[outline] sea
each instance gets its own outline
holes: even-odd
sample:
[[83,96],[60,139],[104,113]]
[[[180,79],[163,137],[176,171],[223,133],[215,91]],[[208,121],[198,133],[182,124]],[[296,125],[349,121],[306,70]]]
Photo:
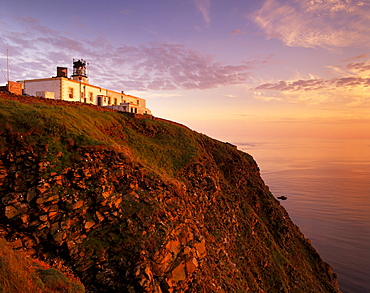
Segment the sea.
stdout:
[[229,137],[225,140],[235,145],[239,149],[252,155],[260,167],[262,177],[274,196],[286,196],[288,200],[281,200],[281,204],[285,207],[294,223],[298,226],[326,262],[331,265],[338,276],[340,286],[343,293],[370,293],[370,139],[331,139],[263,138]]

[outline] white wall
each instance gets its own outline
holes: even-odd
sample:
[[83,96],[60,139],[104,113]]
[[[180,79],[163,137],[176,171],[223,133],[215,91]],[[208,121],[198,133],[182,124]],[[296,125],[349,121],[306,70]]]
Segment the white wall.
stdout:
[[54,92],[54,95],[55,99],[60,99],[60,79],[45,79],[43,80],[29,80],[24,81],[24,89],[25,93],[29,95],[36,96],[36,92],[46,91],[49,92]]
[[[83,93],[83,84],[81,83],[72,81],[68,79],[64,78],[65,79],[62,79],[61,91],[62,93],[62,100],[68,101],[79,102],[84,102],[83,99],[83,97],[81,97],[81,90]],[[73,94],[72,99],[70,96],[70,89],[73,89]]]
[[[129,109],[138,109],[134,112],[141,114],[152,114],[146,107],[146,101],[145,99],[109,90],[66,78],[60,77],[55,78],[32,80],[24,80],[25,89],[25,93],[31,95],[36,96],[38,92],[54,92],[55,99],[59,99],[67,101],[80,102],[98,105],[98,97],[101,96],[102,103],[101,106],[106,106],[119,105],[122,103],[129,104]],[[70,97],[70,89],[73,89],[73,97]],[[92,102],[90,99],[90,93],[92,93]]]

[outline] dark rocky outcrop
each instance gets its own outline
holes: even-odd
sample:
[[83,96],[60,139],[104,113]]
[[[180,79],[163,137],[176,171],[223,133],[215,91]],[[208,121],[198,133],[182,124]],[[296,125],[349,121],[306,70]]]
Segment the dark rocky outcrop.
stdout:
[[0,235],[17,248],[25,250],[35,257],[49,262],[62,261],[80,278],[89,292],[339,292],[336,276],[290,219],[286,211],[272,195],[260,176],[258,167],[251,156],[236,149],[231,145],[214,140],[183,127],[162,120],[130,118],[118,113],[100,111],[83,106],[50,104],[46,101],[28,101],[26,105],[19,96],[15,102],[10,95],[4,99],[0,97]]

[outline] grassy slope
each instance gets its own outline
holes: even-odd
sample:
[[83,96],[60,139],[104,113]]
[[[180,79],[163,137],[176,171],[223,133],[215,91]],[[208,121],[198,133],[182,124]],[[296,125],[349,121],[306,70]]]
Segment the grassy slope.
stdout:
[[68,278],[58,270],[50,267],[43,263],[29,258],[21,253],[12,250],[12,249],[4,240],[0,239],[0,292],[7,293],[56,293],[60,292],[67,293],[80,293],[85,292],[83,285],[75,280]]
[[[36,146],[42,156],[47,151],[47,159],[55,159],[59,152],[63,152],[63,157],[70,158],[67,147],[71,145],[75,148],[100,145],[105,146],[126,146],[135,158],[139,159],[147,167],[160,174],[174,175],[195,156],[200,148],[197,143],[195,134],[186,128],[164,122],[147,119],[139,120],[132,124],[127,116],[115,112],[97,111],[88,107],[83,107],[75,105],[68,107],[58,106],[41,103],[31,105],[9,100],[0,100],[0,129],[21,135],[27,145]],[[63,162],[64,166],[58,167],[67,167],[69,163],[68,159]],[[180,137],[183,139],[167,139],[170,137]],[[141,132],[145,128],[145,133]]]
[[[217,167],[222,174],[220,178],[227,186],[236,190],[230,190],[230,194],[239,193],[239,184],[255,186],[253,182],[245,182],[244,171],[238,169],[248,165],[255,166],[252,157],[244,153],[235,151],[232,147],[191,131],[185,127],[180,127],[167,122],[148,119],[133,119],[122,114],[110,111],[98,111],[94,108],[71,103],[67,107],[54,102],[33,102],[29,104],[0,98],[0,130],[12,134],[5,136],[17,142],[21,141],[24,146],[30,146],[40,157],[51,163],[50,172],[58,172],[73,165],[82,159],[75,157],[80,155],[79,149],[92,146],[96,148],[105,147],[117,148],[148,169],[165,179],[178,178],[183,175],[185,181],[189,180],[185,171],[187,166],[203,157],[202,168],[213,168]],[[262,219],[264,223],[269,223],[269,227],[265,227],[262,223],[260,230],[265,230],[269,238],[263,240],[266,245],[275,237],[277,242],[288,226],[282,225],[279,217],[273,226],[271,212],[266,209],[275,205],[273,198],[269,196],[261,196],[256,201],[264,203],[258,216]],[[219,219],[213,216],[218,213],[220,202],[206,213],[208,231],[215,233],[215,238],[220,238],[218,234],[228,233],[229,229],[219,230]],[[245,201],[225,198],[225,203],[230,200],[236,211],[246,205],[245,211],[240,211],[242,219],[253,213],[251,207]],[[276,255],[266,251],[266,255],[275,259],[273,263],[278,266],[287,266],[288,260],[283,259],[283,251],[279,252],[280,248],[274,248]],[[241,260],[240,265],[247,272],[249,264]],[[0,142],[0,153],[7,150],[1,148],[4,144]],[[252,200],[256,191],[250,190]],[[251,270],[251,274],[257,275],[261,270],[255,272]],[[246,243],[241,242],[237,247],[243,247]],[[283,284],[286,280],[280,280],[276,282]],[[301,244],[296,244],[302,252]],[[234,224],[230,222],[230,230]],[[212,231],[213,227],[217,227],[216,231]],[[241,231],[247,230],[246,225]],[[7,145],[13,145],[8,140]],[[240,187],[240,192],[246,191]],[[195,171],[188,171],[192,175]],[[225,213],[229,207],[225,206]],[[246,253],[244,248],[241,253]],[[279,271],[275,268],[272,272]],[[244,165],[239,162],[245,161]],[[200,179],[196,177],[194,181]],[[199,202],[199,206],[204,203]],[[201,193],[202,185],[199,190]]]

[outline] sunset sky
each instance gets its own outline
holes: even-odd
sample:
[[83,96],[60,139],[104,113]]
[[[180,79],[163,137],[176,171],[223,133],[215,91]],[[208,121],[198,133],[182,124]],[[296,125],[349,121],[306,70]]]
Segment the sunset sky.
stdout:
[[55,76],[57,66],[66,66],[72,74],[72,59],[84,58],[89,64],[88,75],[92,84],[146,98],[148,106],[154,115],[182,123],[197,131],[219,139],[225,139],[230,136],[316,137],[331,138],[370,138],[370,2],[365,0],[157,0],[95,1],[5,0],[0,3],[0,85],[6,84],[6,52],[8,48],[11,81]]

